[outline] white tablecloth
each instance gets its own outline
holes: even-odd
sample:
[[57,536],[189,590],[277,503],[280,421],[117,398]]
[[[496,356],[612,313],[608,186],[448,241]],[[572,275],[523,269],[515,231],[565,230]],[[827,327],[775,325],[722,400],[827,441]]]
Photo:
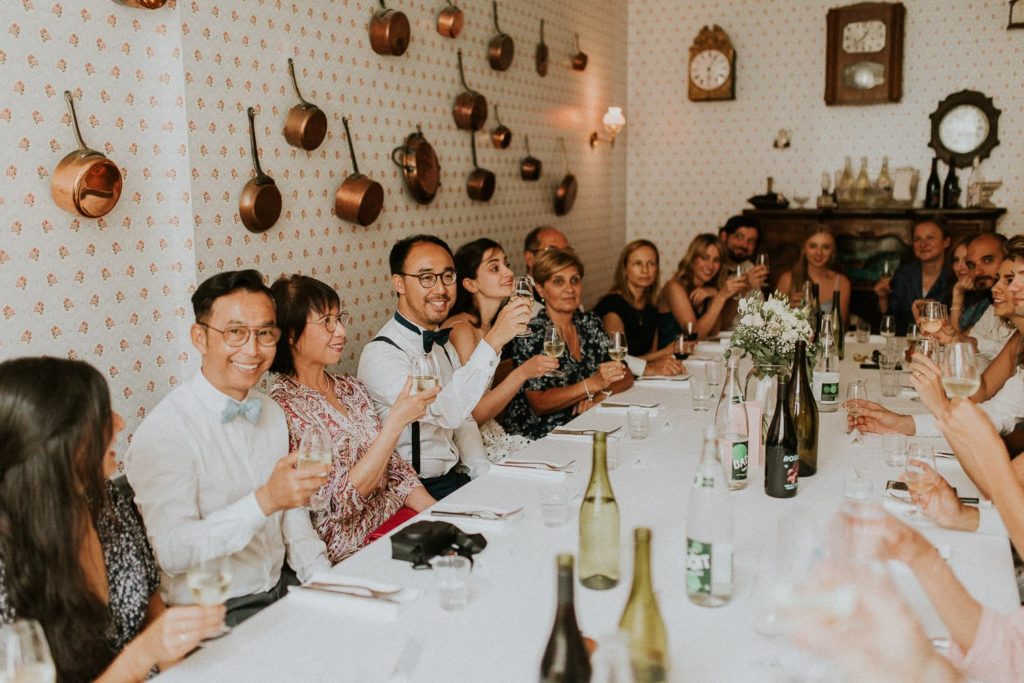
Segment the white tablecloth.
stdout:
[[[391,560],[387,539],[372,544],[337,567],[338,572],[425,589],[424,596],[396,613],[325,596],[290,595],[160,677],[168,681],[364,681],[408,679],[419,681],[535,681],[555,610],[555,554],[578,551],[576,517],[559,529],[543,526],[539,502],[540,491],[557,483],[512,475],[487,474],[446,499],[454,503],[525,507],[522,518],[483,530],[489,542],[472,575],[472,602],[460,612],[441,611],[429,571],[415,571],[407,563]],[[760,474],[745,491],[731,493],[736,515],[735,560],[737,584],[732,602],[713,610],[692,605],[685,594],[685,513],[692,476],[699,456],[703,429],[715,412],[693,413],[687,386],[638,386],[615,399],[661,403],[649,440],[613,440],[610,456],[620,464],[610,475],[621,512],[621,582],[614,590],[594,591],[576,586],[578,618],[583,632],[596,638],[615,629],[627,598],[632,574],[632,529],[639,525],[653,527],[653,579],[670,637],[673,681],[781,680],[785,673],[766,665],[786,646],[757,634],[751,623],[755,580],[782,515],[799,514],[812,526],[824,523],[842,501],[844,475],[853,466],[873,482],[880,500],[884,482],[899,473],[884,466],[879,436],[870,436],[860,445],[847,444],[844,411],[821,415],[818,475],[800,480],[798,497],[786,501],[766,497]],[[1019,605],[1007,538],[933,529],[924,532],[933,542],[948,549],[950,563],[971,594],[985,604],[1007,612]],[[541,440],[519,454],[522,459],[536,456],[561,462],[576,461],[568,486],[581,493],[590,469],[590,444],[584,439],[548,439]],[[896,570],[900,585],[932,636],[946,633],[911,575]],[[841,390],[853,375],[868,379],[871,399],[880,400],[878,371],[860,370],[849,357],[872,347],[848,343]],[[625,427],[625,411],[592,410],[574,421],[573,427]],[[953,460],[942,460],[939,467],[966,496],[974,490]],[[898,397],[884,402],[902,412],[923,412],[922,404]],[[932,446],[945,447],[941,439],[930,439]]]

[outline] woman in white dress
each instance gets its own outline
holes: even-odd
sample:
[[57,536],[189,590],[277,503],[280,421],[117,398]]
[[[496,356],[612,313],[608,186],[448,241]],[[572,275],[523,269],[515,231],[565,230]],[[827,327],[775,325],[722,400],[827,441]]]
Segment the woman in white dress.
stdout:
[[[451,329],[450,340],[462,362],[466,363],[479,342],[487,333],[498,312],[512,294],[514,274],[509,265],[507,256],[501,245],[487,238],[481,238],[461,246],[455,253],[455,266],[458,278],[456,303],[444,327]],[[496,419],[528,379],[540,376],[558,367],[558,360],[539,354],[513,370],[510,359],[503,353],[492,387],[481,399],[473,411],[473,416],[480,428],[489,460],[498,462],[531,441],[523,436],[507,434]]]

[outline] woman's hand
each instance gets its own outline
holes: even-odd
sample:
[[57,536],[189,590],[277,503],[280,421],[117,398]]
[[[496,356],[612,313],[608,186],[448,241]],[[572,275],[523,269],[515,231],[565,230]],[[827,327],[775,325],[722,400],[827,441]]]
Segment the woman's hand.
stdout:
[[[956,490],[940,475],[926,463],[921,462],[920,466],[925,472],[931,486],[928,490],[919,492],[910,490],[911,501],[918,505],[927,518],[946,528],[961,530],[974,530],[977,526],[976,517],[971,525],[966,518],[974,516],[965,514],[965,507],[960,501]],[[902,473],[899,478],[903,480]]]
[[961,341],[961,336],[949,321],[945,321],[939,331],[935,333],[931,336],[943,345],[950,344],[956,342]]
[[878,537],[878,551],[881,559],[899,561],[913,568],[916,562],[936,551],[934,547],[920,532],[890,514],[886,514],[881,518]]
[[891,292],[891,278],[881,278],[874,286],[874,290],[879,300],[887,300]]
[[974,289],[974,278],[968,273],[958,279],[953,288],[953,301],[956,302],[958,295],[961,302],[965,293]]
[[746,289],[746,282],[745,278],[741,278],[729,277],[724,283],[721,289],[716,292],[716,297],[723,300],[727,300],[740,293]]
[[650,361],[646,364],[643,375],[648,376],[674,376],[680,374],[684,371],[684,367],[682,363],[670,355]]
[[490,329],[484,339],[500,355],[502,347],[510,341],[518,334],[526,331],[532,318],[533,300],[526,297],[512,297],[506,305],[502,307]]
[[718,290],[712,287],[702,286],[693,289],[689,294],[689,299],[694,308],[699,307],[702,303],[716,294]]
[[971,478],[982,477],[982,483],[992,475],[1001,476],[996,467],[999,463],[1008,467],[1009,456],[1002,438],[991,421],[978,405],[969,400],[957,398],[950,402],[945,410],[937,416],[937,424],[956,454],[958,459]]
[[895,413],[874,402],[865,400],[857,400],[855,401],[845,401],[844,406],[849,412],[851,405],[855,405],[859,414],[855,419],[852,414],[848,413],[848,430],[855,428],[862,432],[875,433],[902,433],[913,436],[913,420],[908,416]]
[[[612,384],[625,378],[626,374],[626,368],[620,361],[609,361],[600,364],[597,372],[592,375],[590,379],[598,385],[596,389],[605,389]],[[592,392],[594,387],[591,387]]]
[[947,409],[949,402],[942,384],[942,373],[938,366],[926,355],[914,352],[910,366],[912,374],[911,383],[918,392],[923,403],[933,415],[938,416]]
[[207,607],[195,605],[170,607],[163,612],[139,634],[133,642],[139,647],[148,664],[147,669],[157,662],[166,665],[177,661],[190,652],[204,639],[216,635],[223,626],[226,610],[223,604]]
[[585,398],[581,400],[573,406],[572,415],[577,416],[585,412],[598,404],[598,397],[596,396],[591,399]]
[[413,378],[409,376],[389,412],[388,419],[393,419],[402,427],[420,419],[425,415],[428,407],[435,399],[441,388],[435,387],[415,393],[411,393]]
[[524,375],[524,379],[530,379],[542,376],[549,372],[556,370],[559,366],[559,359],[542,354],[538,354],[523,362],[519,367]]

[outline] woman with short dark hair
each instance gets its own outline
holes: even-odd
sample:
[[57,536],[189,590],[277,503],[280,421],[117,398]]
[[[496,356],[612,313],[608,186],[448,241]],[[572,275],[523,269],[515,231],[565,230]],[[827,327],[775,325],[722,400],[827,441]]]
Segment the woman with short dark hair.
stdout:
[[955,281],[953,273],[946,261],[946,251],[950,243],[950,235],[944,222],[937,218],[930,218],[917,223],[912,230],[913,248],[915,259],[900,266],[891,279],[882,278],[874,286],[881,313],[894,315],[896,319],[896,335],[906,335],[907,328],[914,322],[913,302],[919,299],[932,299],[950,305]]

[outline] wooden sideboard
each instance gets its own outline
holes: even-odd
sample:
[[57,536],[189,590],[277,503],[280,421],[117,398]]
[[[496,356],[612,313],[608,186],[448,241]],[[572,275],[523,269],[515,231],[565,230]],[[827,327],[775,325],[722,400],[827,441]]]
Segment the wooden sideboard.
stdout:
[[837,249],[835,268],[851,278],[853,286],[851,313],[871,321],[876,327],[879,314],[876,300],[872,287],[881,275],[881,263],[887,259],[908,260],[912,258],[912,229],[915,224],[930,217],[944,216],[953,238],[995,231],[999,218],[1006,213],[1006,208],[980,208],[941,210],[910,208],[838,208],[834,209],[746,209],[743,214],[757,219],[761,226],[760,250],[769,254],[771,269],[771,285],[797,262],[804,239],[820,225],[827,225],[836,239]]

